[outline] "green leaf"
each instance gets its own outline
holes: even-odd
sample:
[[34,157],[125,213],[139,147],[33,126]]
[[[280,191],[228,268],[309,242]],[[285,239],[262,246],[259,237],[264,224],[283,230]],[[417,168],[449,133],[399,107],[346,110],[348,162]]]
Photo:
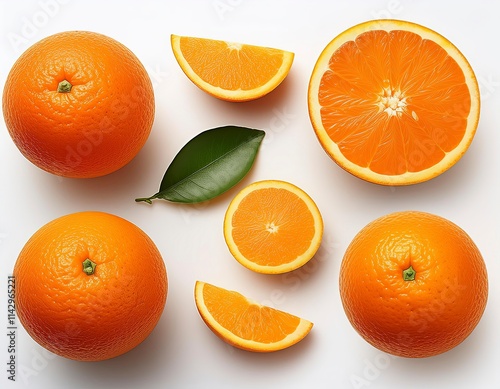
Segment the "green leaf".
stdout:
[[137,198],[136,202],[144,201],[151,204],[153,199],[162,199],[174,202],[189,203],[197,203],[211,199],[223,193],[238,183],[248,172],[253,164],[262,141],[265,135],[265,131],[235,126],[225,126],[204,131],[189,141],[179,152],[172,161],[163,178],[158,192],[149,198]]

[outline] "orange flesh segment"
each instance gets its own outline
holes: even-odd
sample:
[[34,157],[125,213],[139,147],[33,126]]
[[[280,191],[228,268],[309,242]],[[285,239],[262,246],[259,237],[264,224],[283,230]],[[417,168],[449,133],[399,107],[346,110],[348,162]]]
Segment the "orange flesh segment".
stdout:
[[[256,46],[239,44],[216,40],[188,37],[181,37],[180,44],[182,54],[193,70],[202,80],[213,86],[228,90],[252,90],[266,84],[276,73],[277,69],[280,69],[284,58],[281,50]],[[219,65],[222,61],[226,65],[222,70]],[[261,57],[265,57],[264,62]],[[200,53],[204,53],[203,57]]]
[[[263,266],[276,266],[290,262],[307,251],[311,244],[315,231],[314,219],[305,202],[295,194],[285,189],[273,188],[263,188],[250,193],[242,200],[233,216],[232,223],[232,237],[241,254],[250,261]],[[299,235],[302,239],[295,239]]]
[[247,298],[236,292],[223,289],[209,284],[205,284],[203,290],[203,295],[205,306],[215,320],[230,332],[243,339],[250,340],[261,343],[275,343],[285,338],[296,330],[301,320],[299,317],[275,309],[250,303]]
[[[412,32],[398,30],[388,31],[377,30],[362,33],[353,41],[348,41],[339,48],[330,59],[329,69],[322,78],[320,88],[321,117],[324,128],[346,158],[357,165],[385,175],[398,175],[408,172],[418,172],[431,167],[443,159],[446,153],[457,147],[465,133],[471,105],[471,99],[463,71],[441,46]],[[386,103],[394,106],[385,111]]]

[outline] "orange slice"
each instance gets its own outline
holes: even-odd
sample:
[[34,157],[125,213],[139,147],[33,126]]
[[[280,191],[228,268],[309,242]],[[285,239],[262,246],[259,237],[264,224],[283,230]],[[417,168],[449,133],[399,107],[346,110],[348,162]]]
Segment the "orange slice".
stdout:
[[276,88],[285,78],[289,72],[294,58],[294,53],[272,48],[194,37],[171,35],[171,44],[174,55],[181,68],[188,78],[202,90],[222,100],[239,102],[252,100],[264,96]]
[[195,300],[197,308],[204,322],[216,335],[229,344],[248,351],[261,352],[269,352],[281,350],[295,344],[304,338],[312,329],[313,323],[301,318],[273,308],[261,305],[249,299],[237,292],[224,289],[198,280],[195,285]]
[[253,183],[242,190],[231,202],[226,212],[224,222],[224,237],[230,251],[236,260],[249,269],[260,273],[271,274],[285,273],[296,269],[308,262],[315,254],[321,243],[323,231],[323,222],[319,209],[309,195],[295,185],[287,182],[275,180],[266,180]]
[[374,20],[357,25],[340,34],[328,44],[321,54],[313,70],[309,85],[308,96],[309,115],[318,139],[325,150],[339,166],[358,177],[371,182],[387,185],[406,185],[425,181],[437,176],[453,166],[467,150],[474,137],[479,120],[480,100],[478,84],[470,64],[457,48],[444,37],[427,28],[410,22],[393,20]]

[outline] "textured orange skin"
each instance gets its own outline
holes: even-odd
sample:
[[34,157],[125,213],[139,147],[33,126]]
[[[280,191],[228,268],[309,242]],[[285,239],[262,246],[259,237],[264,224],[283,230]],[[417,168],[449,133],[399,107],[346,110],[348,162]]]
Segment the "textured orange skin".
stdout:
[[[358,333],[373,346],[385,352],[404,357],[428,357],[448,351],[462,342],[474,329],[482,316],[487,302],[488,286],[486,267],[480,252],[469,236],[460,228],[446,219],[424,212],[406,211],[384,216],[370,223],[357,234],[345,253],[340,272],[340,294],[347,317]],[[415,281],[404,281],[402,272],[411,265],[416,272]]]
[[[168,286],[166,269],[160,253],[149,237],[135,225],[117,216],[100,212],[80,212],[55,219],[38,230],[29,240],[21,251],[14,268],[16,287],[16,306],[19,319],[30,336],[42,346],[54,353],[67,358],[83,361],[97,361],[112,358],[127,352],[143,341],[155,327],[163,311],[166,301]],[[94,274],[88,275],[84,273],[82,263],[87,257],[97,264]]]
[[[3,93],[3,111],[6,124],[13,141],[24,156],[34,164],[42,169],[54,174],[67,177],[86,178],[101,176],[114,172],[132,160],[144,145],[151,131],[155,111],[153,88],[147,72],[134,54],[122,44],[111,38],[92,32],[71,31],[52,35],[38,42],[25,51],[14,64],[8,76]],[[69,93],[57,92],[58,84],[65,79],[73,85]]]

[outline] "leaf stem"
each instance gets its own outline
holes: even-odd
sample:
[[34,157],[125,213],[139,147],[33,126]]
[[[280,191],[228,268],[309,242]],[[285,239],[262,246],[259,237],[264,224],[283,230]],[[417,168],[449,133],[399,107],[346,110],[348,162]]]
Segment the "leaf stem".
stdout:
[[135,202],[145,202],[149,204],[152,204],[152,199],[155,199],[155,196],[152,196],[148,198],[137,198],[136,197]]

